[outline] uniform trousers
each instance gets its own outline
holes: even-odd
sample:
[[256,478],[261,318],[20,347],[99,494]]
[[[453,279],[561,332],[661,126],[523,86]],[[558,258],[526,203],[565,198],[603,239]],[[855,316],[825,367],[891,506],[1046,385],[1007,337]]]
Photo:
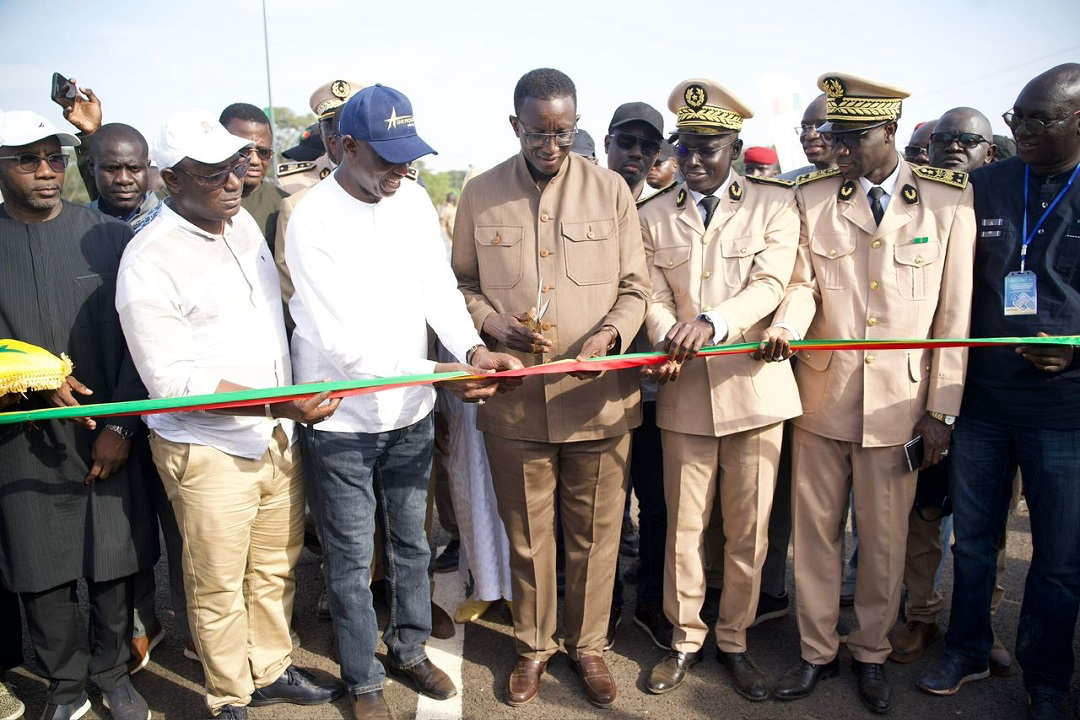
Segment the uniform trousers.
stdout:
[[510,439],[484,434],[498,507],[509,539],[514,630],[518,655],[544,661],[557,652],[556,530],[555,505],[557,496],[564,535],[566,567],[566,590],[564,604],[565,648],[571,659],[602,655],[610,611],[628,473],[630,434],[597,440],[557,443]]
[[718,648],[726,653],[746,651],[746,631],[755,619],[763,564],[767,553],[769,520],[783,431],[781,422],[766,426],[717,438],[662,430],[664,462],[665,496],[668,518],[664,594],[664,612],[674,627],[672,648],[677,651],[696,651],[703,645],[708,629],[700,617],[705,591],[705,537],[717,495],[723,520],[724,544],[724,584],[715,631]]
[[204,671],[208,707],[214,715],[225,705],[247,705],[252,692],[277,680],[291,662],[292,646],[289,626],[295,594],[294,569],[304,545],[304,487],[299,448],[291,445],[278,425],[266,452],[257,460],[234,456],[205,445],[171,442],[152,433],[151,444],[154,461],[170,499],[183,540],[183,566],[190,628]]
[[882,664],[892,650],[888,634],[897,617],[905,565],[908,518],[915,496],[917,472],[908,471],[902,446],[865,448],[858,443],[825,438],[795,426],[793,434],[793,516],[796,601],[802,660],[819,665],[835,659],[840,643],[837,627],[841,581],[841,520],[852,489],[859,528],[859,571],[855,586],[854,606],[859,628],[850,634],[847,645],[854,659],[867,663]]

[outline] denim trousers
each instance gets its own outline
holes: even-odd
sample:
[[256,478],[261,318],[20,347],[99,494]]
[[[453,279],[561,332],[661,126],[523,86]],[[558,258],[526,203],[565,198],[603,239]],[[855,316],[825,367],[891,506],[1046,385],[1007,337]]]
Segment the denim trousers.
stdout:
[[1073,641],[1080,602],[1080,429],[1050,429],[1019,427],[972,417],[958,419],[950,455],[950,488],[954,509],[954,582],[949,629],[946,638],[948,653],[985,668],[993,641],[990,606],[995,584],[997,557],[1008,514],[1016,467],[1020,468],[1029,511],[1033,553],[1025,585],[1017,634],[1016,653],[1028,692],[1064,696],[1068,691],[1074,670]]
[[411,668],[426,659],[424,644],[431,632],[430,589],[428,571],[431,554],[425,527],[433,445],[433,420],[430,414],[415,424],[381,433],[327,432],[304,426],[302,435],[309,503],[317,519],[323,548],[330,607],[336,625],[342,678],[350,692],[355,695],[382,689],[386,671],[375,657],[379,632],[370,589],[370,575],[376,523],[381,530],[384,547],[383,565],[390,612],[389,624],[383,634],[389,663],[398,668]]

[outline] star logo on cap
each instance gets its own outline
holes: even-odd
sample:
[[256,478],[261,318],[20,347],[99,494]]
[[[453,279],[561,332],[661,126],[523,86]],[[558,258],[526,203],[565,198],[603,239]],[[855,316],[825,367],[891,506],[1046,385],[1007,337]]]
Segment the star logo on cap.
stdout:
[[330,90],[333,95],[341,99],[347,99],[349,96],[349,92],[351,88],[350,84],[346,81],[342,80],[337,80],[332,83]]
[[696,109],[702,107],[707,102],[707,95],[704,87],[699,84],[694,84],[687,87],[684,93],[684,98],[688,106]]
[[406,115],[398,116],[396,112],[396,107],[392,107],[392,111],[390,117],[386,119],[388,132],[398,126],[410,126],[414,124],[414,119],[413,115]]

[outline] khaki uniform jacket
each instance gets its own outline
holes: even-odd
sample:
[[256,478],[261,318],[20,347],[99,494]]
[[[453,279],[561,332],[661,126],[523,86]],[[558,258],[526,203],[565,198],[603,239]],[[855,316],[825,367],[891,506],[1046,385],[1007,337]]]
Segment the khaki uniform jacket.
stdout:
[[[789,290],[773,321],[790,324],[808,339],[892,339],[967,338],[970,324],[975,223],[972,190],[918,177],[901,157],[899,179],[879,227],[875,225],[868,198],[857,181],[840,195],[845,182],[839,175],[797,184],[796,192],[802,223],[798,260]],[[929,411],[959,415],[966,362],[966,349],[834,351],[800,352],[795,371],[805,413],[794,424],[823,437],[859,443],[864,447],[882,447],[903,444],[912,438],[914,424]],[[958,177],[966,184],[965,175],[940,170],[946,177]]]
[[[455,225],[452,265],[477,329],[491,313],[525,313],[536,304],[537,288],[543,283],[542,301],[549,301],[542,333],[553,342],[553,351],[546,356],[514,352],[498,344],[494,349],[516,355],[527,367],[549,360],[575,359],[586,338],[606,324],[618,329],[619,343],[610,353],[621,352],[634,338],[643,321],[650,290],[635,203],[623,178],[571,152],[542,193],[537,189],[521,153],[471,180],[462,191]],[[529,378],[515,391],[497,396],[478,409],[477,428],[505,438],[547,442],[563,442],[602,439],[623,434],[640,424],[639,374],[621,370],[583,381],[560,373]]]
[[[783,297],[794,266],[799,236],[799,218],[793,190],[780,184],[750,182],[737,175],[725,190],[707,231],[689,189],[682,185],[642,204],[639,211],[653,291],[646,321],[650,339],[657,346],[676,322],[690,322],[703,312],[719,313],[729,325],[727,344],[758,341],[761,332],[771,324],[772,314]],[[690,434],[718,437],[775,423],[796,416],[801,412],[797,386],[789,363],[764,363],[745,355],[693,359],[685,364],[677,381],[660,385],[657,408],[657,425],[663,429]]]

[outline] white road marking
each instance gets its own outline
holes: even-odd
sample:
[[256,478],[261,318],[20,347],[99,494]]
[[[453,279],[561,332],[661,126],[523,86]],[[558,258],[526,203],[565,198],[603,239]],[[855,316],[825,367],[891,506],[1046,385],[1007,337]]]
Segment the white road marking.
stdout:
[[[417,720],[461,720],[463,711],[463,696],[464,692],[462,666],[465,630],[464,625],[456,625],[456,632],[453,637],[445,640],[430,638],[426,644],[427,654],[432,663],[448,674],[458,690],[458,695],[448,700],[440,701],[419,694],[416,715]],[[457,571],[448,573],[436,573],[433,601],[445,610],[453,618],[456,609],[465,599],[463,586]]]

